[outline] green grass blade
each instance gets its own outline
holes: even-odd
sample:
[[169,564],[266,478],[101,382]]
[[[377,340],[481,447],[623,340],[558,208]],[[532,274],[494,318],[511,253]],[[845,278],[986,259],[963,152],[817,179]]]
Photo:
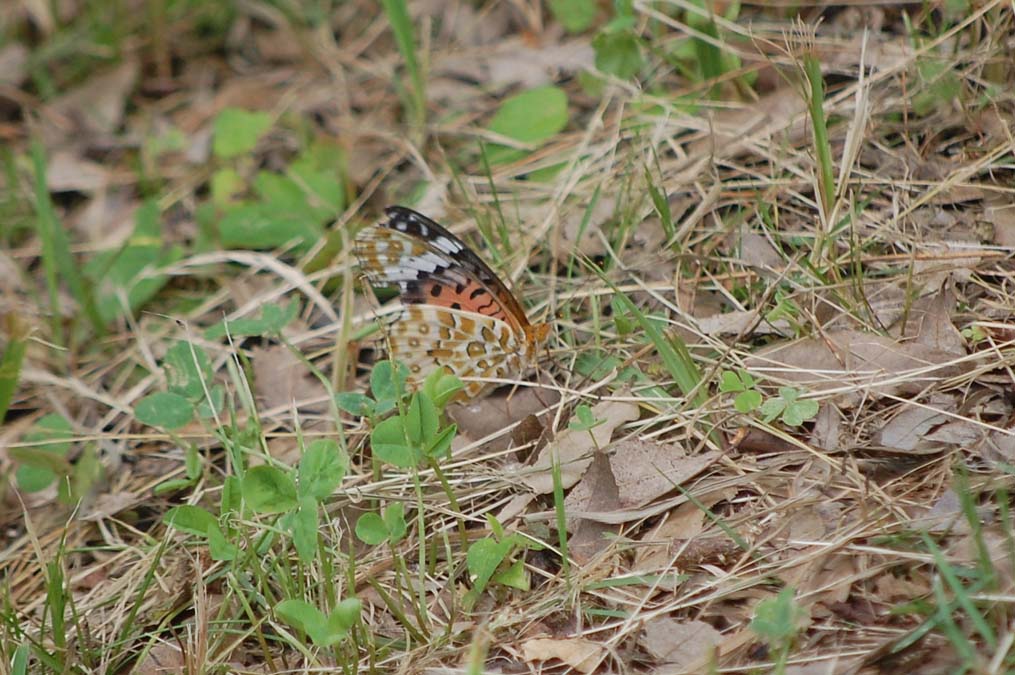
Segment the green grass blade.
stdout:
[[58,286],[60,277],[67,283],[75,299],[83,309],[97,333],[104,334],[104,325],[89,288],[85,284],[78,266],[71,253],[66,232],[57,220],[47,186],[45,149],[37,139],[30,145],[35,177],[35,189],[38,232],[42,246],[43,263],[49,296],[54,340],[59,344],[63,344],[63,331],[59,301]]
[[382,0],[382,5],[390,23],[399,50],[404,60],[410,83],[409,100],[408,105],[411,119],[417,129],[421,129],[425,120],[425,95],[424,82],[416,48],[412,22],[407,7],[405,0]]
[[27,327],[22,324],[16,315],[11,314],[7,317],[5,329],[9,339],[7,347],[0,359],[0,423],[2,423],[18,385],[20,379],[21,369],[27,346]]
[[820,61],[811,53],[803,58],[805,72],[808,82],[810,94],[809,109],[813,129],[814,143],[818,164],[818,185],[823,211],[826,217],[830,217],[835,195],[834,170],[830,143],[824,110],[824,87]]
[[953,567],[945,558],[941,550],[926,533],[921,533],[922,538],[934,557],[937,570],[954,594],[956,601],[963,610],[979,634],[992,649],[997,649],[997,636],[974,604],[967,590],[958,577]]

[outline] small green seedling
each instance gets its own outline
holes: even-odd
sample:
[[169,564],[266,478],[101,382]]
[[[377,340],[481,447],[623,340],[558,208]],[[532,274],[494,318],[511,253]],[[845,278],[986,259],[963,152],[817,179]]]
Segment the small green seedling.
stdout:
[[353,627],[359,622],[362,603],[358,598],[347,598],[339,603],[328,616],[313,605],[301,599],[291,599],[280,602],[275,608],[275,614],[283,621],[293,627],[306,633],[318,647],[329,647],[345,639]]
[[205,331],[205,337],[210,340],[217,340],[227,335],[235,337],[274,335],[281,333],[282,329],[295,319],[299,311],[299,303],[294,299],[284,306],[269,304],[262,306],[261,317],[248,317],[219,322]]
[[[456,425],[441,426],[441,418],[444,408],[463,388],[461,381],[453,375],[440,369],[430,374],[417,392],[411,394],[407,404],[401,403],[407,395],[408,370],[403,364],[383,361],[376,364],[371,375],[371,389],[375,398],[357,393],[343,393],[336,396],[336,403],[343,411],[368,417],[372,420],[371,445],[375,458],[401,468],[416,467],[422,460],[431,460],[448,454],[457,429]],[[380,421],[376,418],[396,408],[397,413]]]
[[750,627],[753,632],[766,642],[776,658],[776,666],[772,672],[779,673],[785,672],[786,660],[798,630],[801,611],[794,598],[795,590],[787,585],[777,596],[764,600],[757,605]]
[[741,413],[750,413],[762,405],[763,395],[757,390],[755,380],[745,369],[737,369],[737,371],[722,371],[719,389],[721,393],[736,393],[734,400],[734,408]]
[[524,591],[530,589],[530,581],[528,573],[524,566],[523,555],[513,560],[516,554],[526,550],[539,548],[532,541],[514,533],[508,535],[498,520],[491,515],[486,515],[493,535],[476,541],[469,546],[466,558],[467,566],[474,585],[465,598],[465,606],[471,608],[491,582]]
[[606,420],[595,417],[590,406],[586,404],[579,404],[575,411],[575,417],[569,421],[569,429],[576,431],[590,431],[591,429],[604,423]]
[[167,351],[162,363],[167,382],[167,391],[157,392],[144,397],[135,406],[135,417],[142,423],[172,431],[180,428],[191,422],[195,415],[204,418],[211,417],[223,408],[225,393],[222,385],[212,383],[213,374],[211,361],[204,349],[197,345],[184,341],[179,341]]
[[[279,514],[278,527],[290,534],[300,560],[308,563],[318,553],[318,516],[322,504],[340,485],[348,469],[349,460],[343,449],[333,439],[317,439],[306,447],[298,468],[285,470],[271,465],[262,465],[250,468],[239,481],[233,477],[227,478],[223,491],[221,512],[224,517],[239,510],[240,500],[253,512],[266,515]],[[196,536],[207,538],[212,556],[215,560],[230,560],[236,556],[238,548],[230,543],[231,531],[223,531],[217,518],[201,507],[185,505],[168,510],[163,519],[167,525]]]
[[779,387],[779,397],[765,401],[760,410],[764,421],[768,423],[781,416],[781,421],[788,426],[797,427],[816,416],[819,409],[818,403],[810,399],[800,399],[801,392],[793,387]]
[[407,531],[407,525],[404,514],[404,505],[400,502],[395,502],[384,509],[383,514],[372,512],[365,513],[357,520],[355,531],[357,538],[369,545],[375,546],[386,542],[393,546],[397,544],[405,535]]

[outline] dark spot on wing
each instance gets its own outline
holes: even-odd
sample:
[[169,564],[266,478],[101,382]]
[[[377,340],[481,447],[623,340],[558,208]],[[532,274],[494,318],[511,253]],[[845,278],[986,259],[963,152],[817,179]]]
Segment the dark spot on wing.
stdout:
[[469,296],[471,300],[474,300],[481,295],[485,294],[487,292],[482,288],[478,287],[472,291]]
[[433,284],[430,290],[430,295],[436,298],[440,296],[443,288],[440,284]]
[[457,310],[461,310],[461,304],[457,302],[455,302],[450,305],[451,309]]

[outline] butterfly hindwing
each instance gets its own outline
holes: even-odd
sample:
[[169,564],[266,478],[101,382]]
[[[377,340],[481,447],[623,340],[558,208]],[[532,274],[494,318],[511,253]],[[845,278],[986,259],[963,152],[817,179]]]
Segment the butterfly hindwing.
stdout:
[[[428,305],[409,305],[388,327],[388,343],[390,355],[407,366],[413,379],[418,379],[437,366],[444,366],[460,378],[479,377],[505,378],[517,370],[521,363],[521,348],[511,327],[504,322],[480,315]],[[466,382],[465,394],[472,397],[485,386],[481,381]]]

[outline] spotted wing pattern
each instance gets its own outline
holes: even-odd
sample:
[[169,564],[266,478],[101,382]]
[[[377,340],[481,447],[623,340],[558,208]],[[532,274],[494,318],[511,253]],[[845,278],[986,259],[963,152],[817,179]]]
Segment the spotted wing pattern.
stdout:
[[390,354],[407,365],[417,382],[436,366],[444,366],[466,381],[465,396],[476,396],[486,384],[466,378],[503,378],[517,373],[531,360],[548,333],[549,325],[529,323],[520,304],[494,272],[456,236],[425,216],[403,207],[388,207],[386,219],[358,234],[354,247],[361,268],[373,287],[397,287],[404,310],[388,326],[387,334]]

